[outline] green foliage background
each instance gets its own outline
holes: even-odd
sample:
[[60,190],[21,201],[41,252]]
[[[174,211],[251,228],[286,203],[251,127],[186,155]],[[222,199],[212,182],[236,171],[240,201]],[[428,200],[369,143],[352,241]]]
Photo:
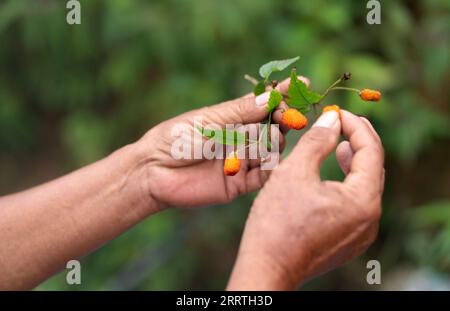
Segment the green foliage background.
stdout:
[[[327,100],[369,117],[382,137],[386,151],[386,185],[383,208],[384,212],[378,240],[365,256],[306,285],[305,289],[351,289],[370,288],[365,281],[367,259],[379,259],[384,277],[402,267],[430,270],[447,280],[450,273],[450,129],[449,125],[450,45],[449,38],[450,2],[446,0],[411,1],[382,1],[382,25],[371,26],[366,23],[366,1],[355,1],[177,0],[126,1],[122,0],[82,0],[82,25],[67,26],[64,0],[1,0],[0,8],[0,194],[18,191],[56,177],[101,158],[120,146],[132,142],[158,123],[188,110],[239,96],[250,91],[252,87],[242,78],[245,72],[256,76],[260,65],[270,60],[299,56],[298,72],[311,78],[313,89],[322,90],[346,70],[354,74],[348,86],[382,89],[383,100],[376,104],[361,102],[354,94],[336,93]],[[64,274],[56,275],[37,289],[79,290],[118,289],[223,289],[235,258],[242,228],[254,195],[248,195],[228,205],[188,211],[172,210],[154,216],[82,260],[82,286],[67,286]],[[334,158],[330,158],[323,167],[323,177],[335,179],[343,178]],[[298,137],[298,133],[290,133],[288,152]]]

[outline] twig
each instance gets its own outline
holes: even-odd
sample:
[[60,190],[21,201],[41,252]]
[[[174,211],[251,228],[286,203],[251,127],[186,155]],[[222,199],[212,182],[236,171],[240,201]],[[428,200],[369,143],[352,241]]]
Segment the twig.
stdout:
[[254,85],[257,85],[259,83],[257,79],[252,76],[251,76],[247,74],[246,75],[245,73],[244,78],[250,82]]

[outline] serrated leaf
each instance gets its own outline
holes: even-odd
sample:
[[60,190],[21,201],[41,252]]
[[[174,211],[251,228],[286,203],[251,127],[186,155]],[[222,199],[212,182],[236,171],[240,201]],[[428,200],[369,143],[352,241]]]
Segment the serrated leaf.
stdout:
[[262,82],[258,82],[254,87],[254,88],[253,92],[255,96],[257,96],[265,92],[266,88],[265,84]]
[[267,111],[270,113],[271,112],[279,105],[283,98],[282,94],[277,90],[272,90],[270,94],[267,107]]
[[260,67],[259,72],[260,76],[266,80],[268,79],[270,75],[274,72],[281,71],[285,69],[292,64],[297,61],[300,57],[298,56],[293,58],[282,60],[276,60],[269,62],[265,64]]
[[237,131],[232,131],[224,129],[208,129],[198,126],[197,125],[197,130],[205,137],[209,139],[213,139],[215,141],[223,145],[230,145],[232,146],[245,144],[247,141],[245,134]]
[[310,105],[318,103],[322,98],[323,96],[320,94],[310,90],[308,88],[304,82],[298,79],[297,74],[294,68],[291,73],[290,81],[290,85],[288,91],[288,95],[287,104],[292,107],[297,109],[303,113],[309,112]]

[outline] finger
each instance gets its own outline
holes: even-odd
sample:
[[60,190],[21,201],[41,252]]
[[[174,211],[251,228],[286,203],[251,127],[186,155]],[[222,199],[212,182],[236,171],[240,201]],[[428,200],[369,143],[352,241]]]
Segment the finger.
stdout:
[[320,180],[320,165],[333,150],[336,146],[340,135],[340,131],[341,127],[339,118],[339,114],[335,111],[328,111],[321,115],[313,125],[310,130],[305,133],[295,147],[293,151],[289,156],[296,164],[300,169],[299,173],[308,177],[308,180],[315,179]]
[[263,186],[270,176],[271,170],[261,170],[259,166],[248,171],[246,178],[246,192],[253,192],[259,190]]
[[[276,89],[282,93],[283,94],[287,94],[288,92],[289,87],[290,83],[290,78],[283,80],[282,82],[277,85]],[[298,79],[305,83],[308,88],[310,85],[310,80],[307,78],[303,76],[298,76]]]
[[[266,160],[267,156],[269,155],[269,150],[265,150],[267,148],[263,140],[267,138],[265,132],[263,138],[259,132],[256,140],[259,144],[254,144],[246,148],[246,158],[249,159],[249,167],[252,168],[260,166],[261,162]],[[270,128],[269,137],[271,144],[270,151],[280,153],[284,150],[286,143],[285,137],[281,132],[278,126],[273,123]],[[258,126],[257,129],[261,132],[262,128]]]
[[[380,137],[373,126],[371,122],[365,117],[360,117],[369,127],[374,135],[381,145],[382,145],[382,142]],[[385,176],[385,170],[383,167],[383,170],[381,178],[381,192],[385,191],[384,190]]]
[[201,114],[208,122],[216,124],[223,127],[227,124],[245,124],[262,122],[268,116],[267,108],[270,92],[266,92],[256,97],[253,95],[228,101],[212,106],[206,107],[200,110]]
[[[203,108],[202,113],[209,122],[217,124],[220,126],[224,126],[227,124],[244,124],[262,122],[268,116],[267,107],[271,90],[267,90],[266,92],[255,97],[254,95],[249,96],[249,95],[212,106]],[[287,93],[290,81],[289,79],[286,79],[276,87],[281,93]],[[309,85],[309,80],[304,77],[300,76],[298,77],[308,85]]]
[[[290,78],[287,78],[278,84],[276,88],[279,91],[283,94],[287,94],[289,88],[290,82]],[[305,83],[308,88],[310,84],[310,80],[306,77],[302,76],[298,76],[298,79]],[[244,96],[246,98],[254,96],[254,94],[253,93],[249,93]],[[272,87],[267,85],[266,90],[272,90]]]
[[384,153],[383,148],[379,139],[373,132],[367,123],[359,117],[354,115],[347,111],[341,109],[341,115],[343,134],[347,138],[354,153],[351,164],[349,173],[345,179],[344,183],[371,196],[378,195],[382,190],[382,185],[384,157]]
[[381,143],[381,139],[371,123],[366,117],[360,117],[368,126],[371,130],[372,133],[379,142]]
[[336,151],[336,158],[340,167],[344,174],[348,174],[350,170],[350,166],[352,161],[353,156],[353,152],[351,148],[350,143],[347,141],[343,141],[337,146]]

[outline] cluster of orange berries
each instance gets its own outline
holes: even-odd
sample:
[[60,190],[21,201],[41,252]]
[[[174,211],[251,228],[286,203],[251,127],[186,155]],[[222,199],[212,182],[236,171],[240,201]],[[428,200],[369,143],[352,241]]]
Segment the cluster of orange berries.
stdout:
[[[283,124],[287,127],[291,129],[298,130],[305,128],[308,124],[308,120],[305,115],[296,109],[290,108],[283,112],[281,122]],[[366,101],[379,101],[381,98],[381,94],[379,91],[367,89],[362,89],[359,93],[360,98]],[[337,111],[340,116],[340,110],[339,106],[335,105],[330,105],[323,108],[323,113],[331,110]]]
[[[290,108],[283,111],[282,116],[281,123],[290,129],[300,130],[308,126],[308,120],[305,115],[296,109]],[[239,172],[241,164],[240,161],[235,152],[234,152],[224,160],[224,174],[227,176],[234,176]],[[359,93],[360,98],[366,101],[379,101],[381,98],[381,94],[379,91],[367,89],[362,89]],[[322,113],[329,111],[336,111],[340,117],[341,113],[338,105],[329,105],[324,107]]]

